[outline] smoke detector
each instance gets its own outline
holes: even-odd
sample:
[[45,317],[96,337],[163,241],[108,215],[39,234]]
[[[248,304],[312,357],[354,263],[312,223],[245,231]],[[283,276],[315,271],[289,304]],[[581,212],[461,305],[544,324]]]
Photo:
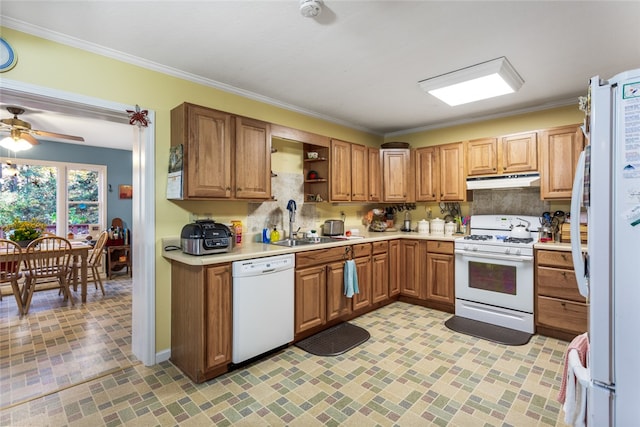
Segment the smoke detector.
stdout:
[[322,8],[322,0],[300,0],[300,11],[303,16],[309,18],[314,18],[321,14]]

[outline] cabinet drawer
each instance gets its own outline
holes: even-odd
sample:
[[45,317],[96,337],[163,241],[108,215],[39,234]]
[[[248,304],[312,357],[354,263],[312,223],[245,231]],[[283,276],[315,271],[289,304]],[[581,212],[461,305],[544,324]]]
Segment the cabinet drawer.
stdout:
[[342,246],[340,247],[307,251],[296,253],[296,269],[319,264],[324,264],[335,261],[345,259],[346,250],[349,246]]
[[388,242],[386,241],[382,241],[378,242],[373,242],[372,244],[373,250],[373,254],[377,254],[386,253],[388,250]]
[[427,241],[427,251],[432,253],[453,254],[454,252],[454,243],[445,241]]
[[583,303],[573,302],[547,297],[537,296],[537,324],[557,329],[578,333],[582,333],[588,331],[588,305]]
[[574,271],[572,270],[544,267],[537,267],[537,293],[541,295],[565,299],[586,303],[586,299],[579,293]]
[[372,247],[371,243],[366,243],[362,244],[352,245],[353,254],[353,258],[356,258],[370,256],[372,252]]
[[571,252],[557,251],[539,250],[536,252],[537,262],[540,265],[544,265],[562,267],[573,269],[573,263],[572,256]]

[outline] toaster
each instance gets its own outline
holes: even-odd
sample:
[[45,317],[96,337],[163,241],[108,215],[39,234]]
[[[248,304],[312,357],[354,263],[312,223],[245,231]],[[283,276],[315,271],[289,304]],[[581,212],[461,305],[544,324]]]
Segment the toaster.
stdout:
[[205,255],[230,252],[233,248],[234,241],[233,234],[226,225],[210,220],[197,220],[193,223],[183,226],[181,233],[181,248],[184,253],[192,255]]
[[344,222],[341,220],[326,220],[322,227],[322,232],[324,236],[338,236],[344,234]]

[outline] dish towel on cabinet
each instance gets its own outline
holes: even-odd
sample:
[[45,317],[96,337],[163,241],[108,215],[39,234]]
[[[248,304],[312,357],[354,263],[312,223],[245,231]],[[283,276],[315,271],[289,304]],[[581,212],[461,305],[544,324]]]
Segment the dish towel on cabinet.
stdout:
[[347,298],[352,298],[353,295],[359,293],[357,273],[356,268],[355,261],[351,260],[347,260],[345,263],[344,272],[344,293]]
[[586,405],[587,391],[590,381],[590,376],[587,365],[589,346],[589,341],[587,332],[574,338],[568,346],[565,358],[564,370],[562,380],[561,389],[558,397],[558,401],[563,404],[563,409],[565,413],[565,422],[570,425],[577,426],[585,426]]

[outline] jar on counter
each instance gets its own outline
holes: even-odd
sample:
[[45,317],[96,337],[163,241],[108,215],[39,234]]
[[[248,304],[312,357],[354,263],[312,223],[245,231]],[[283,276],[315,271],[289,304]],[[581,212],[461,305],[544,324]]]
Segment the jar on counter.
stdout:
[[452,222],[449,222],[444,225],[444,235],[448,236],[452,236],[456,231],[456,223]]
[[439,218],[436,218],[431,220],[430,225],[431,234],[438,235],[444,235],[444,220]]
[[239,220],[232,220],[231,222],[235,236],[235,241],[236,245],[240,245],[242,242],[242,222]]
[[422,220],[418,222],[418,233],[421,234],[428,234],[429,232],[429,223],[426,219],[422,219]]

